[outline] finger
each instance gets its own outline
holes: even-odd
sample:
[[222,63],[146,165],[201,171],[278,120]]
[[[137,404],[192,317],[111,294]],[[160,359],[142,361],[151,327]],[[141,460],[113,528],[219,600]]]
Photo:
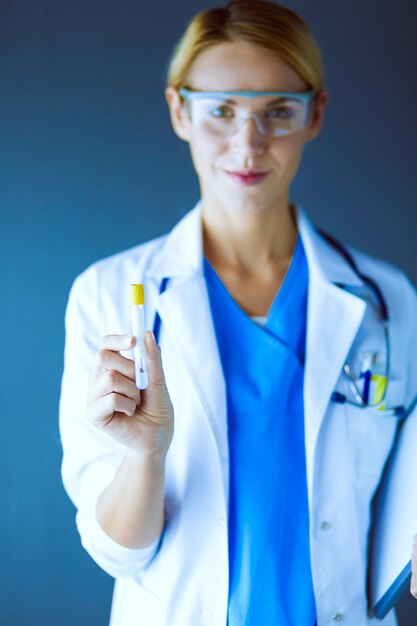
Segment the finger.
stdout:
[[410,591],[413,596],[417,599],[417,535],[414,535],[413,539],[412,556],[412,562],[411,560],[412,568],[412,574],[410,582]]
[[135,342],[135,337],[131,335],[107,335],[102,337],[100,347],[102,349],[109,350],[117,352],[121,351],[128,350],[134,346]]
[[110,420],[115,412],[124,413],[128,416],[132,416],[136,409],[136,403],[131,399],[116,393],[112,393],[101,398],[87,407],[87,419],[94,425],[98,427],[104,427]]
[[147,360],[148,378],[149,383],[157,385],[165,384],[165,378],[162,365],[161,351],[159,346],[157,345],[152,331],[148,330],[145,334],[146,360]]
[[106,370],[99,376],[89,389],[87,396],[87,402],[91,403],[106,395],[114,392],[124,396],[133,400],[138,404],[140,397],[140,392],[136,386],[134,381],[124,376],[115,370]]
[[128,350],[134,346],[136,342],[136,338],[131,335],[106,335],[101,338],[100,345],[100,349],[96,355],[89,380],[90,384],[102,374],[107,369],[112,369],[111,364],[109,363],[105,364],[103,351],[110,351],[118,354],[120,350]]
[[133,360],[125,357],[114,351],[105,349],[100,349],[96,356],[93,375],[96,379],[104,372],[108,370],[114,370],[134,381],[134,364]]
[[415,563],[412,570],[412,574],[410,584],[410,591],[412,595],[416,598],[417,598],[417,576],[416,567]]

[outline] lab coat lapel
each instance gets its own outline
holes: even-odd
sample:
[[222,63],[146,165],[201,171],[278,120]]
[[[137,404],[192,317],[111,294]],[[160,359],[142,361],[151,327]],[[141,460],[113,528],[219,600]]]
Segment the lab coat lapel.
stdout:
[[[320,236],[311,224],[303,211],[299,208],[297,217],[299,230],[305,250],[309,269],[309,283],[305,369],[304,384],[305,427],[307,474],[310,498],[312,493],[314,453],[321,424],[352,344],[361,324],[366,308],[365,302],[347,290],[351,287],[363,287],[363,283],[337,251]],[[346,286],[342,288],[337,284]]]
[[147,276],[156,278],[158,283],[167,275],[170,279],[166,290],[158,296],[155,303],[155,309],[159,313],[164,331],[174,339],[178,347],[178,357],[182,358],[190,377],[189,382],[196,390],[201,401],[201,408],[209,422],[218,447],[220,458],[228,458],[226,419],[226,390],[210,307],[209,299],[203,272],[203,262],[201,219],[201,200],[177,225],[169,235],[161,252],[152,262],[147,272]]
[[225,386],[217,344],[204,277],[200,276],[194,276],[175,286],[163,293],[159,300],[158,309],[162,322],[167,333],[174,337],[183,360],[190,377],[190,383],[195,387],[201,401],[202,407],[209,421],[218,446],[220,457],[227,457],[226,420],[226,395]]
[[[202,201],[199,201],[194,209],[183,218],[168,236],[163,247],[153,258],[146,275],[159,283],[165,276],[170,278],[167,290],[156,298],[155,307],[161,318],[164,329],[177,341],[179,356],[183,359],[190,377],[190,382],[197,390],[203,411],[211,426],[221,457],[227,458],[226,403],[226,391],[203,271],[203,262],[201,212]],[[351,286],[355,289],[363,287],[363,283],[337,251],[319,235],[301,208],[296,215],[299,231],[307,257],[309,276],[305,373],[304,380],[305,429],[307,472],[310,498],[312,491],[313,461],[319,431],[332,394],[364,315],[366,306],[364,301],[348,291]]]

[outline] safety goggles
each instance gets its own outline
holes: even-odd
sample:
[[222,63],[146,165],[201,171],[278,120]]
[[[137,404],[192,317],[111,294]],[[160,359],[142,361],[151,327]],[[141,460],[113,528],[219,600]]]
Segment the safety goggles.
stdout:
[[[221,91],[211,92],[193,91],[183,87],[179,89],[180,95],[184,98],[187,114],[194,128],[214,136],[232,136],[239,130],[248,119],[254,119],[258,132],[267,137],[279,137],[288,135],[301,130],[307,126],[310,117],[313,101],[317,95],[315,91],[303,92],[231,91]],[[248,112],[246,104],[247,99],[254,101],[256,112]]]

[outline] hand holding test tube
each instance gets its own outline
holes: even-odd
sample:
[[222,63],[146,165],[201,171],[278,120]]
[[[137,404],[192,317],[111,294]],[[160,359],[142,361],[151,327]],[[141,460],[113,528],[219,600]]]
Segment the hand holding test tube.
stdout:
[[148,379],[146,357],[146,352],[144,343],[145,327],[144,302],[144,288],[143,284],[130,284],[130,291],[131,315],[131,321],[132,333],[136,339],[136,343],[133,349],[133,353],[135,365],[135,379],[137,388],[143,390],[148,386]]
[[[133,333],[129,335],[107,335],[103,337],[96,355],[87,396],[87,418],[89,422],[129,449],[134,451],[134,458],[142,463],[147,458],[164,459],[173,438],[174,418],[173,407],[165,381],[160,348],[156,343],[153,334],[149,329],[145,334],[144,299],[143,285],[131,285],[129,289]],[[133,349],[133,360],[120,353]]]

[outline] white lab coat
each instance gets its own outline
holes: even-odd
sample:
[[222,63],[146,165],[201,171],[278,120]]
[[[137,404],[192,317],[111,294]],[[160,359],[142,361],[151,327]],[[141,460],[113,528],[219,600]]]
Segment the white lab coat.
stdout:
[[[60,426],[64,453],[62,471],[65,488],[78,510],[77,523],[83,545],[100,566],[116,579],[111,622],[113,626],[190,626],[226,624],[228,593],[228,449],[225,387],[202,267],[201,201],[176,226],[170,234],[98,262],[81,274],[72,287],[66,317],[66,348],[60,412]],[[370,527],[370,500],[378,484],[396,429],[397,419],[330,402],[331,391],[348,389],[341,372],[347,357],[357,373],[363,353],[371,351],[385,355],[382,328],[373,309],[364,300],[369,292],[339,253],[321,238],[302,209],[297,207],[297,220],[309,267],[309,286],[304,393],[306,458],[310,528],[311,563],[319,626],[341,621],[348,626],[363,626],[375,622],[366,616],[366,564],[368,532]],[[123,447],[87,422],[85,415],[85,399],[92,363],[103,334],[131,332],[127,288],[130,283],[145,283],[148,327],[152,328],[155,309],[162,319],[160,338],[164,370],[175,413],[175,433],[167,457],[166,484],[166,527],[161,549],[153,559],[155,545],[143,550],[128,549],[113,542],[99,527],[93,513],[98,496],[111,480],[123,454]],[[360,268],[376,280],[388,304],[390,315],[391,357],[391,379],[386,405],[407,404],[417,387],[416,354],[417,299],[414,289],[400,270],[357,252],[352,252]],[[162,277],[171,277],[165,292],[158,295]],[[385,626],[397,624],[393,610],[384,620]]]

